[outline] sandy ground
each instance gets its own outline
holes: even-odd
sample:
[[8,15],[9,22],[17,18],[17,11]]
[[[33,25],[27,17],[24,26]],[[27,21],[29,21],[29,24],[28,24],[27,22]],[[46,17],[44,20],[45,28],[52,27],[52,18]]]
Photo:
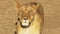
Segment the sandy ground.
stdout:
[[[60,34],[60,0],[16,0],[19,1],[21,3],[34,2],[42,3],[40,4],[43,6],[44,12],[44,27],[42,33],[43,34]],[[15,27],[15,23],[17,20],[17,12],[14,7],[14,1],[12,0],[0,0],[0,34],[14,34],[14,32],[16,28]]]

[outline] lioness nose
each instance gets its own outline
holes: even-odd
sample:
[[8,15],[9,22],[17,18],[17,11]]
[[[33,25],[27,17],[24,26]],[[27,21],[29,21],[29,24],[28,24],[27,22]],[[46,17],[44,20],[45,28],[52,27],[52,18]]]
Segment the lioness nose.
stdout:
[[28,18],[29,17],[24,17],[24,20],[27,20]]

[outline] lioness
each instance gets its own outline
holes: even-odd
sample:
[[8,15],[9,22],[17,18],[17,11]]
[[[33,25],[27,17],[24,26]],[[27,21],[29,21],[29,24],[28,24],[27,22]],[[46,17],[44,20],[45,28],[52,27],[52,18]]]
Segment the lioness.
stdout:
[[20,4],[17,2],[15,2],[15,7],[18,11],[18,20],[16,26],[16,34],[41,34],[43,22],[43,13],[42,6],[40,4],[36,3],[30,3],[24,4]]

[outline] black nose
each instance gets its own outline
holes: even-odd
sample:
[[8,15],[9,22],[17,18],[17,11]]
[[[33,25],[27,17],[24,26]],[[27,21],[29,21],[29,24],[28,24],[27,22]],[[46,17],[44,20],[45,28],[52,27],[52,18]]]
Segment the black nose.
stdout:
[[24,16],[24,20],[27,20],[29,18],[25,17]]

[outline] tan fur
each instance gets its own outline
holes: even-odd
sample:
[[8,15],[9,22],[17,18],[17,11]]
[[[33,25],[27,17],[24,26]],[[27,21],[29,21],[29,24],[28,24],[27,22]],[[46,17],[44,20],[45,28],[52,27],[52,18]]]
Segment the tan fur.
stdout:
[[[32,23],[30,27],[26,29],[23,29],[21,28],[19,22],[17,25],[17,34],[40,34],[40,30],[41,26],[40,28],[41,18],[38,16],[37,18],[37,15],[35,16],[36,18]],[[39,17],[40,19],[38,19]]]
[[[18,11],[18,15],[19,19],[23,22],[24,19],[22,18],[26,17],[28,18],[28,20],[27,18],[28,22],[30,22],[34,14],[34,18],[33,23],[32,21],[30,25],[27,29],[26,27],[25,29],[20,26],[20,21],[17,22],[16,29],[17,34],[40,34],[41,30],[42,30],[42,26],[40,25],[44,22],[42,22],[42,17],[41,16],[37,11],[37,10],[39,6],[39,4],[35,5],[33,3],[31,7],[31,4],[23,5],[18,6],[20,5],[16,3],[16,6],[14,7],[16,7]],[[23,17],[20,15],[20,12],[23,11],[24,13]],[[28,15],[28,11],[32,10],[30,11],[32,11],[31,15]],[[29,17],[29,16],[30,16],[31,17]]]

